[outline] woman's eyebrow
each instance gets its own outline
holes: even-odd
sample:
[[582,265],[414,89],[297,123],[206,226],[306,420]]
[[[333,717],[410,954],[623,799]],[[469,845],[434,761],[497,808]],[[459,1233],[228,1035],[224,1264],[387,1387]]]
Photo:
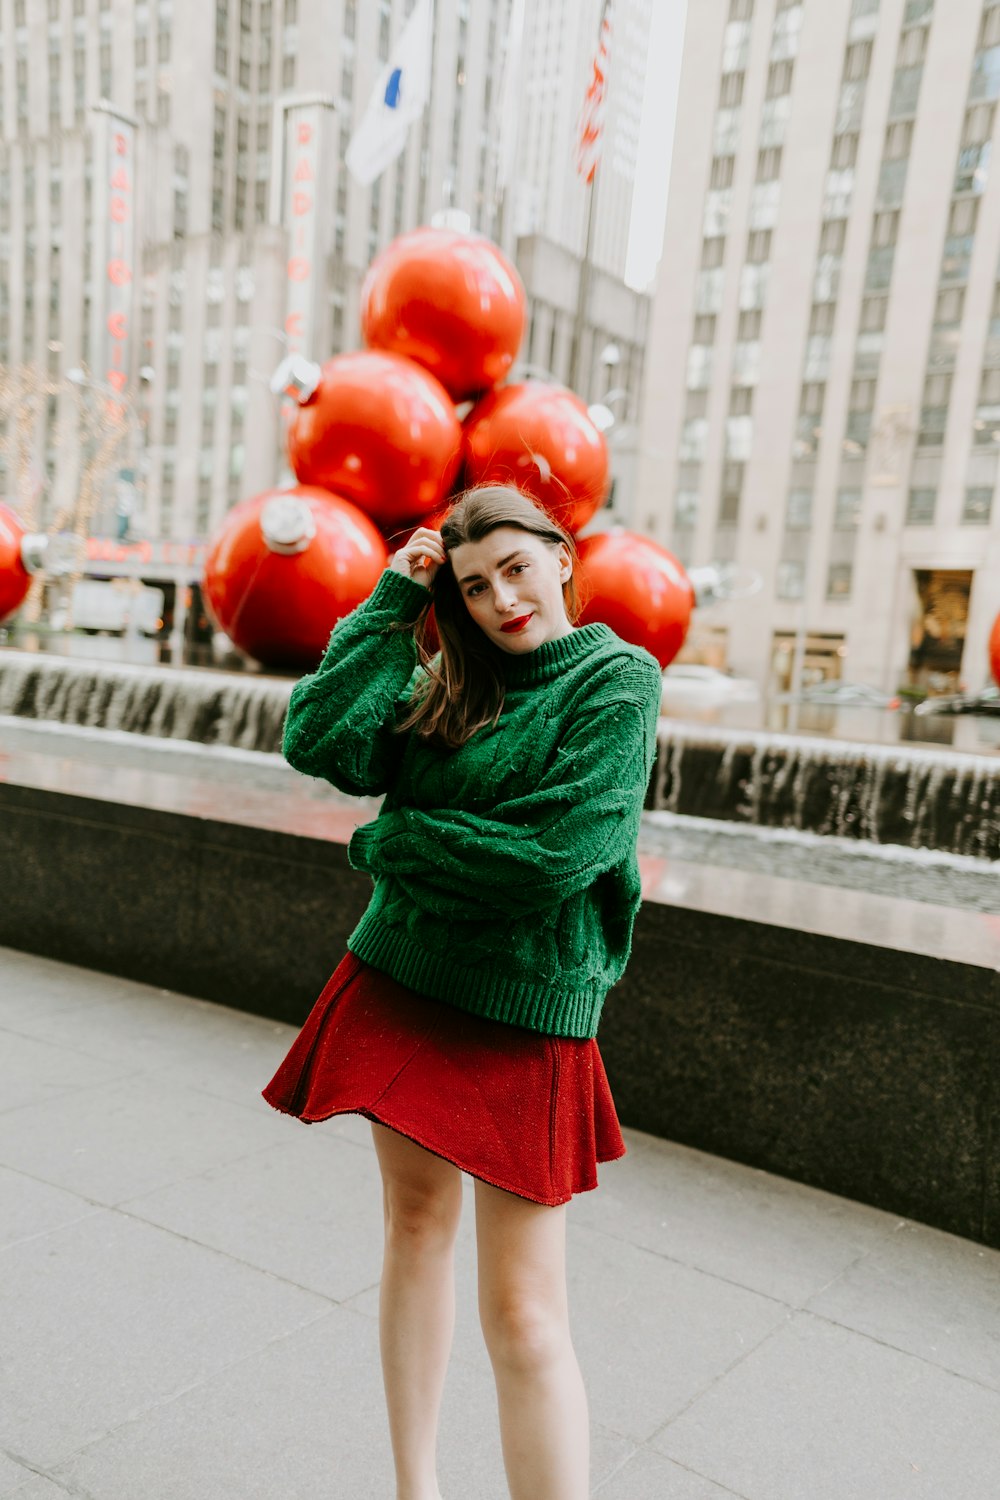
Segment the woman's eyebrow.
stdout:
[[[499,560],[498,566],[503,566],[522,553],[523,549],[516,549],[514,552]],[[465,576],[460,580],[460,584],[464,584],[482,578],[483,575],[476,573]]]

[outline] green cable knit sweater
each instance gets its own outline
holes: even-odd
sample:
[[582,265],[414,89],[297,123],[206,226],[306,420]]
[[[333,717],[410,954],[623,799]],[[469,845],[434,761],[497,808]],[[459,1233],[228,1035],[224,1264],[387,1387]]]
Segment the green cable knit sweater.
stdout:
[[292,689],[283,735],[283,755],[294,768],[354,795],[386,794],[377,818],[356,828],[347,849],[349,864],[374,878],[372,900],[346,942],[351,952],[416,991],[490,1018],[554,1035],[594,1037],[607,991],[626,969],[641,892],[636,846],[645,794],[655,758],[662,671],[651,653],[623,641],[604,623],[590,623],[517,656],[486,641],[502,668],[506,694],[498,725],[481,727],[460,750],[445,751],[429,746],[414,733],[390,733],[421,672],[412,631],[386,632],[391,620],[414,622],[430,590],[388,567],[367,599],[336,623],[321,664]]

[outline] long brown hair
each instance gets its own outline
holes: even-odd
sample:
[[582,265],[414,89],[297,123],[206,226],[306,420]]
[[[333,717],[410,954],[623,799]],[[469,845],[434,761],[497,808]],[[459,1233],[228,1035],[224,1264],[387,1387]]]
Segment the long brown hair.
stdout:
[[[533,534],[553,548],[565,542],[575,567],[579,557],[573,537],[537,502],[512,485],[486,484],[466,490],[449,510],[439,528],[447,560],[436,569],[430,585],[431,595],[414,624],[400,622],[398,628],[413,629],[419,660],[427,675],[413,693],[407,713],[395,726],[396,733],[411,729],[439,748],[458,749],[482,726],[496,722],[503,708],[504,688],[500,651],[471,616],[459,588],[448,554],[459,544],[479,541],[497,527],[511,526]],[[561,585],[568,621],[574,625],[583,607],[578,595],[574,572]],[[429,610],[432,603],[440,650],[440,661],[436,666],[428,648]]]

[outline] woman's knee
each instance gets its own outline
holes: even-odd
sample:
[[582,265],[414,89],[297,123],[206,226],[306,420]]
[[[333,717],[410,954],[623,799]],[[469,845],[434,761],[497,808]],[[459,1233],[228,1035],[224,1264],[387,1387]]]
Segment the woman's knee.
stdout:
[[562,1358],[571,1343],[566,1309],[557,1298],[545,1299],[532,1292],[508,1288],[501,1293],[480,1295],[480,1319],[485,1341],[492,1363],[525,1373],[545,1369]]
[[422,1246],[438,1248],[454,1243],[459,1223],[461,1208],[460,1184],[457,1198],[450,1188],[422,1188],[412,1184],[385,1183],[383,1193],[386,1236],[396,1242],[403,1242],[414,1248]]

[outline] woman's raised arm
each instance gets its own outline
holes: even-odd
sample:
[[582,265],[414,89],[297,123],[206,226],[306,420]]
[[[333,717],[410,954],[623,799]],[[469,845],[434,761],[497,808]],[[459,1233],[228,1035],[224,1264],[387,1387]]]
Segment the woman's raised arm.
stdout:
[[292,691],[283,728],[282,755],[301,773],[325,779],[350,795],[376,795],[388,790],[395,776],[406,739],[392,732],[398,706],[405,704],[419,672],[417,650],[412,631],[388,628],[399,621],[414,623],[429,596],[429,589],[409,576],[386,567],[369,597],[335,624],[325,654],[315,672],[298,680]]

